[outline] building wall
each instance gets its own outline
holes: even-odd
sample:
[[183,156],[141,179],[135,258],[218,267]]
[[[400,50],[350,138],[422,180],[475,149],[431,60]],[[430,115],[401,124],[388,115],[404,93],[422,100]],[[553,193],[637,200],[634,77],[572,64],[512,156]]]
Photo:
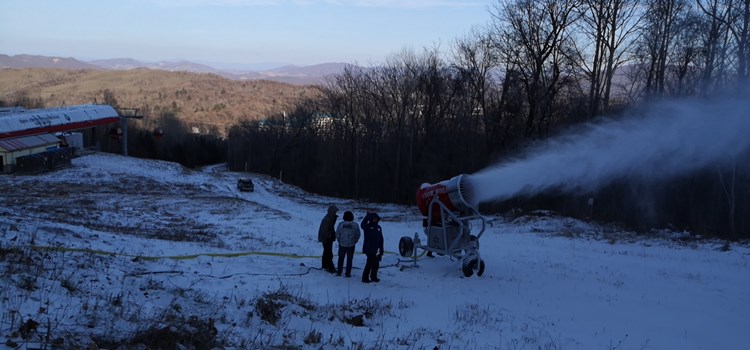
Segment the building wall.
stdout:
[[0,157],[2,158],[2,162],[1,166],[3,172],[10,172],[12,169],[14,164],[15,164],[13,156],[11,152],[7,152],[4,148],[0,147]]
[[64,134],[65,139],[68,144],[69,147],[73,147],[80,150],[84,148],[84,138],[83,133],[79,132],[73,132],[65,135]]
[[37,147],[11,152],[9,152],[5,149],[0,147],[0,157],[2,157],[2,172],[11,172],[14,170],[16,162],[16,158],[24,156],[38,153],[57,148],[57,144],[48,144]]

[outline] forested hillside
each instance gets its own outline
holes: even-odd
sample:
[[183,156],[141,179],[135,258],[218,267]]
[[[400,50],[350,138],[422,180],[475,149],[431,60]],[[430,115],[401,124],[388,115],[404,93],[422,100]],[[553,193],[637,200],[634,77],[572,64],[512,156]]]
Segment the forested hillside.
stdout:
[[7,105],[19,103],[28,107],[52,107],[91,103],[105,103],[124,108],[139,108],[146,119],[138,125],[152,129],[157,120],[166,114],[173,115],[189,127],[197,127],[203,133],[224,134],[227,128],[242,119],[253,120],[262,118],[272,113],[283,113],[289,106],[300,98],[314,94],[314,88],[262,80],[246,81],[236,81],[209,74],[141,69],[122,71],[45,69],[34,68],[30,69],[0,69],[0,103]]

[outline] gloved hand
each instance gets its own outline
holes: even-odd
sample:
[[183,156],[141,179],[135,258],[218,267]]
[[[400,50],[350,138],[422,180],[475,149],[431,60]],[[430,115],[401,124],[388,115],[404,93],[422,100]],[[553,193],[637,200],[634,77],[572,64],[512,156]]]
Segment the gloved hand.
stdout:
[[383,252],[380,252],[377,257],[378,257],[378,260],[381,261],[382,261]]

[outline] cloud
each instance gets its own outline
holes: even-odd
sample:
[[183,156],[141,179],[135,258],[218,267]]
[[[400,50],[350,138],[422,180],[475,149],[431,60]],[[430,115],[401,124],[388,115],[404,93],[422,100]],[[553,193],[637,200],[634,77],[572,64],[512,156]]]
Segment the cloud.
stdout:
[[334,5],[364,7],[405,8],[451,7],[468,7],[485,6],[484,2],[473,0],[156,0],[157,3],[164,6],[181,6],[185,7],[192,6],[212,6],[235,7],[276,6],[286,5],[301,6],[328,5]]

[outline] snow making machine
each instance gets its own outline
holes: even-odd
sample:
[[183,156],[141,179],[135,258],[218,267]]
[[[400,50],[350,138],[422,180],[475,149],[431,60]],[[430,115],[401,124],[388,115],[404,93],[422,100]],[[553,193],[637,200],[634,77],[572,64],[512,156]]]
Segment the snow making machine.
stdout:
[[[399,240],[399,252],[402,257],[411,257],[413,261],[413,266],[417,266],[417,248],[424,250],[430,257],[433,253],[457,259],[461,262],[461,269],[466,277],[470,277],[476,272],[477,276],[481,276],[484,272],[485,264],[479,253],[479,239],[485,231],[486,220],[478,211],[473,188],[468,175],[462,174],[435,184],[422,184],[417,192],[417,205],[423,217],[423,224],[426,241],[422,241],[419,234],[415,232],[414,237],[404,236]],[[473,227],[480,230],[475,234],[470,233]]]

